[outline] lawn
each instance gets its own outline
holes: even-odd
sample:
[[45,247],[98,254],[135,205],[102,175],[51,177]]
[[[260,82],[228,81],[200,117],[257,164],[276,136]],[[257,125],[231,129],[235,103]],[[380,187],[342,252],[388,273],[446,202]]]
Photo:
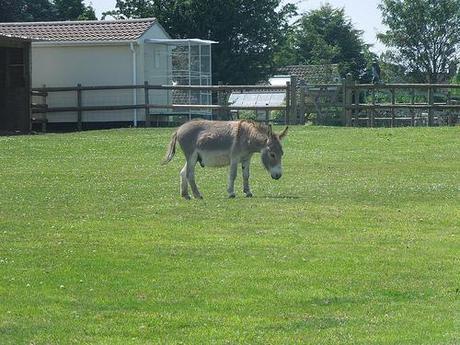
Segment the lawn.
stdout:
[[407,344],[460,344],[460,128],[420,128],[372,129],[293,127],[284,145],[284,175],[278,182],[271,179],[256,156],[251,165],[253,199],[243,198],[240,170],[236,199],[226,199],[226,169],[197,168],[197,182],[205,199],[186,201],[179,197],[179,172],[184,160],[180,152],[169,165],[160,166],[172,129],[130,129],[30,136],[0,137],[0,344]]

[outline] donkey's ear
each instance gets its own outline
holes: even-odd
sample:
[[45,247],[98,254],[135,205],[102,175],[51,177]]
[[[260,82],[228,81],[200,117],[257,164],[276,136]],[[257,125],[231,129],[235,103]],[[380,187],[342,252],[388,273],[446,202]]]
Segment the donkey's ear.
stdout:
[[268,124],[268,133],[267,133],[270,138],[273,134],[272,124],[271,126],[271,124]]
[[288,127],[286,127],[279,135],[279,139],[282,140],[287,136],[288,132]]

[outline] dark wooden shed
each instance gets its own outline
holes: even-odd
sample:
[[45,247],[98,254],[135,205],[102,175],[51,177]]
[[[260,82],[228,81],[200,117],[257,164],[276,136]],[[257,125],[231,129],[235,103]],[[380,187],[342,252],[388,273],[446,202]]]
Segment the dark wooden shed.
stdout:
[[31,105],[31,41],[24,38],[0,35],[0,132],[10,132],[17,131],[26,132],[30,131]]

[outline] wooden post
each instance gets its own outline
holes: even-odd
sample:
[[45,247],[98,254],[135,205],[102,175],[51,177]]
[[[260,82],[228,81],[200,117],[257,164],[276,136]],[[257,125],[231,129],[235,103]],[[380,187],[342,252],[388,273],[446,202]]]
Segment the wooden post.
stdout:
[[375,88],[372,88],[372,103],[373,107],[370,115],[371,119],[370,120],[370,127],[374,127],[375,123],[375,116],[376,110],[375,105],[376,107],[376,101]]
[[394,109],[395,103],[395,99],[396,101],[395,94],[395,89],[393,88],[392,87],[390,91],[391,93],[391,102],[392,106],[391,111],[391,127],[394,127],[395,125],[396,120],[395,117],[395,107]]
[[430,85],[428,91],[428,102],[429,106],[428,115],[428,126],[432,126],[434,125],[433,116],[434,108],[433,110],[434,100],[434,89],[430,83]]
[[286,125],[290,124],[289,119],[289,115],[291,111],[291,84],[292,83],[288,82],[286,84],[286,101],[285,120],[285,125]]
[[265,112],[265,122],[268,123],[269,123],[270,119],[270,110],[266,109]]
[[301,86],[300,89],[300,93],[299,98],[300,96],[299,108],[300,124],[305,124],[306,103],[306,86]]
[[[47,114],[48,113],[44,112],[42,114],[42,132],[45,133],[46,133],[47,129]],[[42,87],[43,89],[42,102],[45,106],[47,108],[47,99],[46,84],[43,84]]]
[[352,124],[352,100],[354,81],[351,73],[347,73],[345,81],[344,79],[343,97],[344,117],[344,124],[349,128]]
[[[414,127],[415,125],[415,110],[412,106],[410,109],[411,119],[411,126]],[[415,105],[415,88],[412,88],[411,91],[411,105]]]
[[342,104],[343,108],[342,119],[342,125],[347,126],[347,114],[346,103],[347,95],[347,80],[344,78],[342,78]]
[[77,130],[80,131],[82,130],[82,109],[81,111],[82,103],[82,92],[81,87],[83,86],[79,83],[78,85],[77,83],[77,107],[79,108],[77,114]]
[[[454,110],[452,110],[451,115],[451,124],[452,126],[456,126],[458,122],[458,118],[459,116],[458,111]],[[460,105],[460,102],[451,100],[451,104]]]
[[[448,116],[448,126],[452,126],[454,125],[453,118],[453,113],[451,109],[449,109]],[[447,95],[447,99],[446,101],[447,105],[451,105],[452,104],[451,99],[451,91],[449,90]]]
[[290,123],[295,124],[299,123],[298,122],[298,114],[297,93],[297,77],[295,76],[291,76],[291,84],[290,82],[291,89],[290,93],[291,97],[291,101],[290,116],[289,114],[290,119]]
[[27,110],[28,122],[28,132],[30,133],[32,130],[32,85],[31,81],[32,75],[32,66],[31,62],[32,56],[31,49],[31,45],[29,42],[24,49],[25,54],[24,55],[24,65],[26,93]]
[[[223,101],[222,91],[219,88],[217,92],[217,97],[218,105],[220,106],[224,106]],[[218,120],[224,120],[224,110],[222,109],[218,109]],[[218,86],[222,86],[224,82],[220,81],[218,82]]]
[[144,95],[145,113],[145,126],[147,127],[151,127],[150,110],[151,109],[147,106],[150,104],[149,95],[149,85],[148,81],[144,81]]
[[[360,91],[361,90],[357,89],[352,93],[352,104],[357,105],[359,104]],[[355,120],[353,126],[358,127],[359,127],[359,110],[360,109],[356,108],[355,113]],[[354,97],[354,103],[353,100],[353,95]]]

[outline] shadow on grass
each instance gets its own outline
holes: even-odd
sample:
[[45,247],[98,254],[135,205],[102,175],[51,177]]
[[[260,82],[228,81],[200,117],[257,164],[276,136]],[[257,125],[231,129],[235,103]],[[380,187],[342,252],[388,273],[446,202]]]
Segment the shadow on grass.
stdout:
[[295,199],[306,199],[304,198],[299,196],[289,195],[265,195],[259,196],[257,195],[252,198],[257,199]]

